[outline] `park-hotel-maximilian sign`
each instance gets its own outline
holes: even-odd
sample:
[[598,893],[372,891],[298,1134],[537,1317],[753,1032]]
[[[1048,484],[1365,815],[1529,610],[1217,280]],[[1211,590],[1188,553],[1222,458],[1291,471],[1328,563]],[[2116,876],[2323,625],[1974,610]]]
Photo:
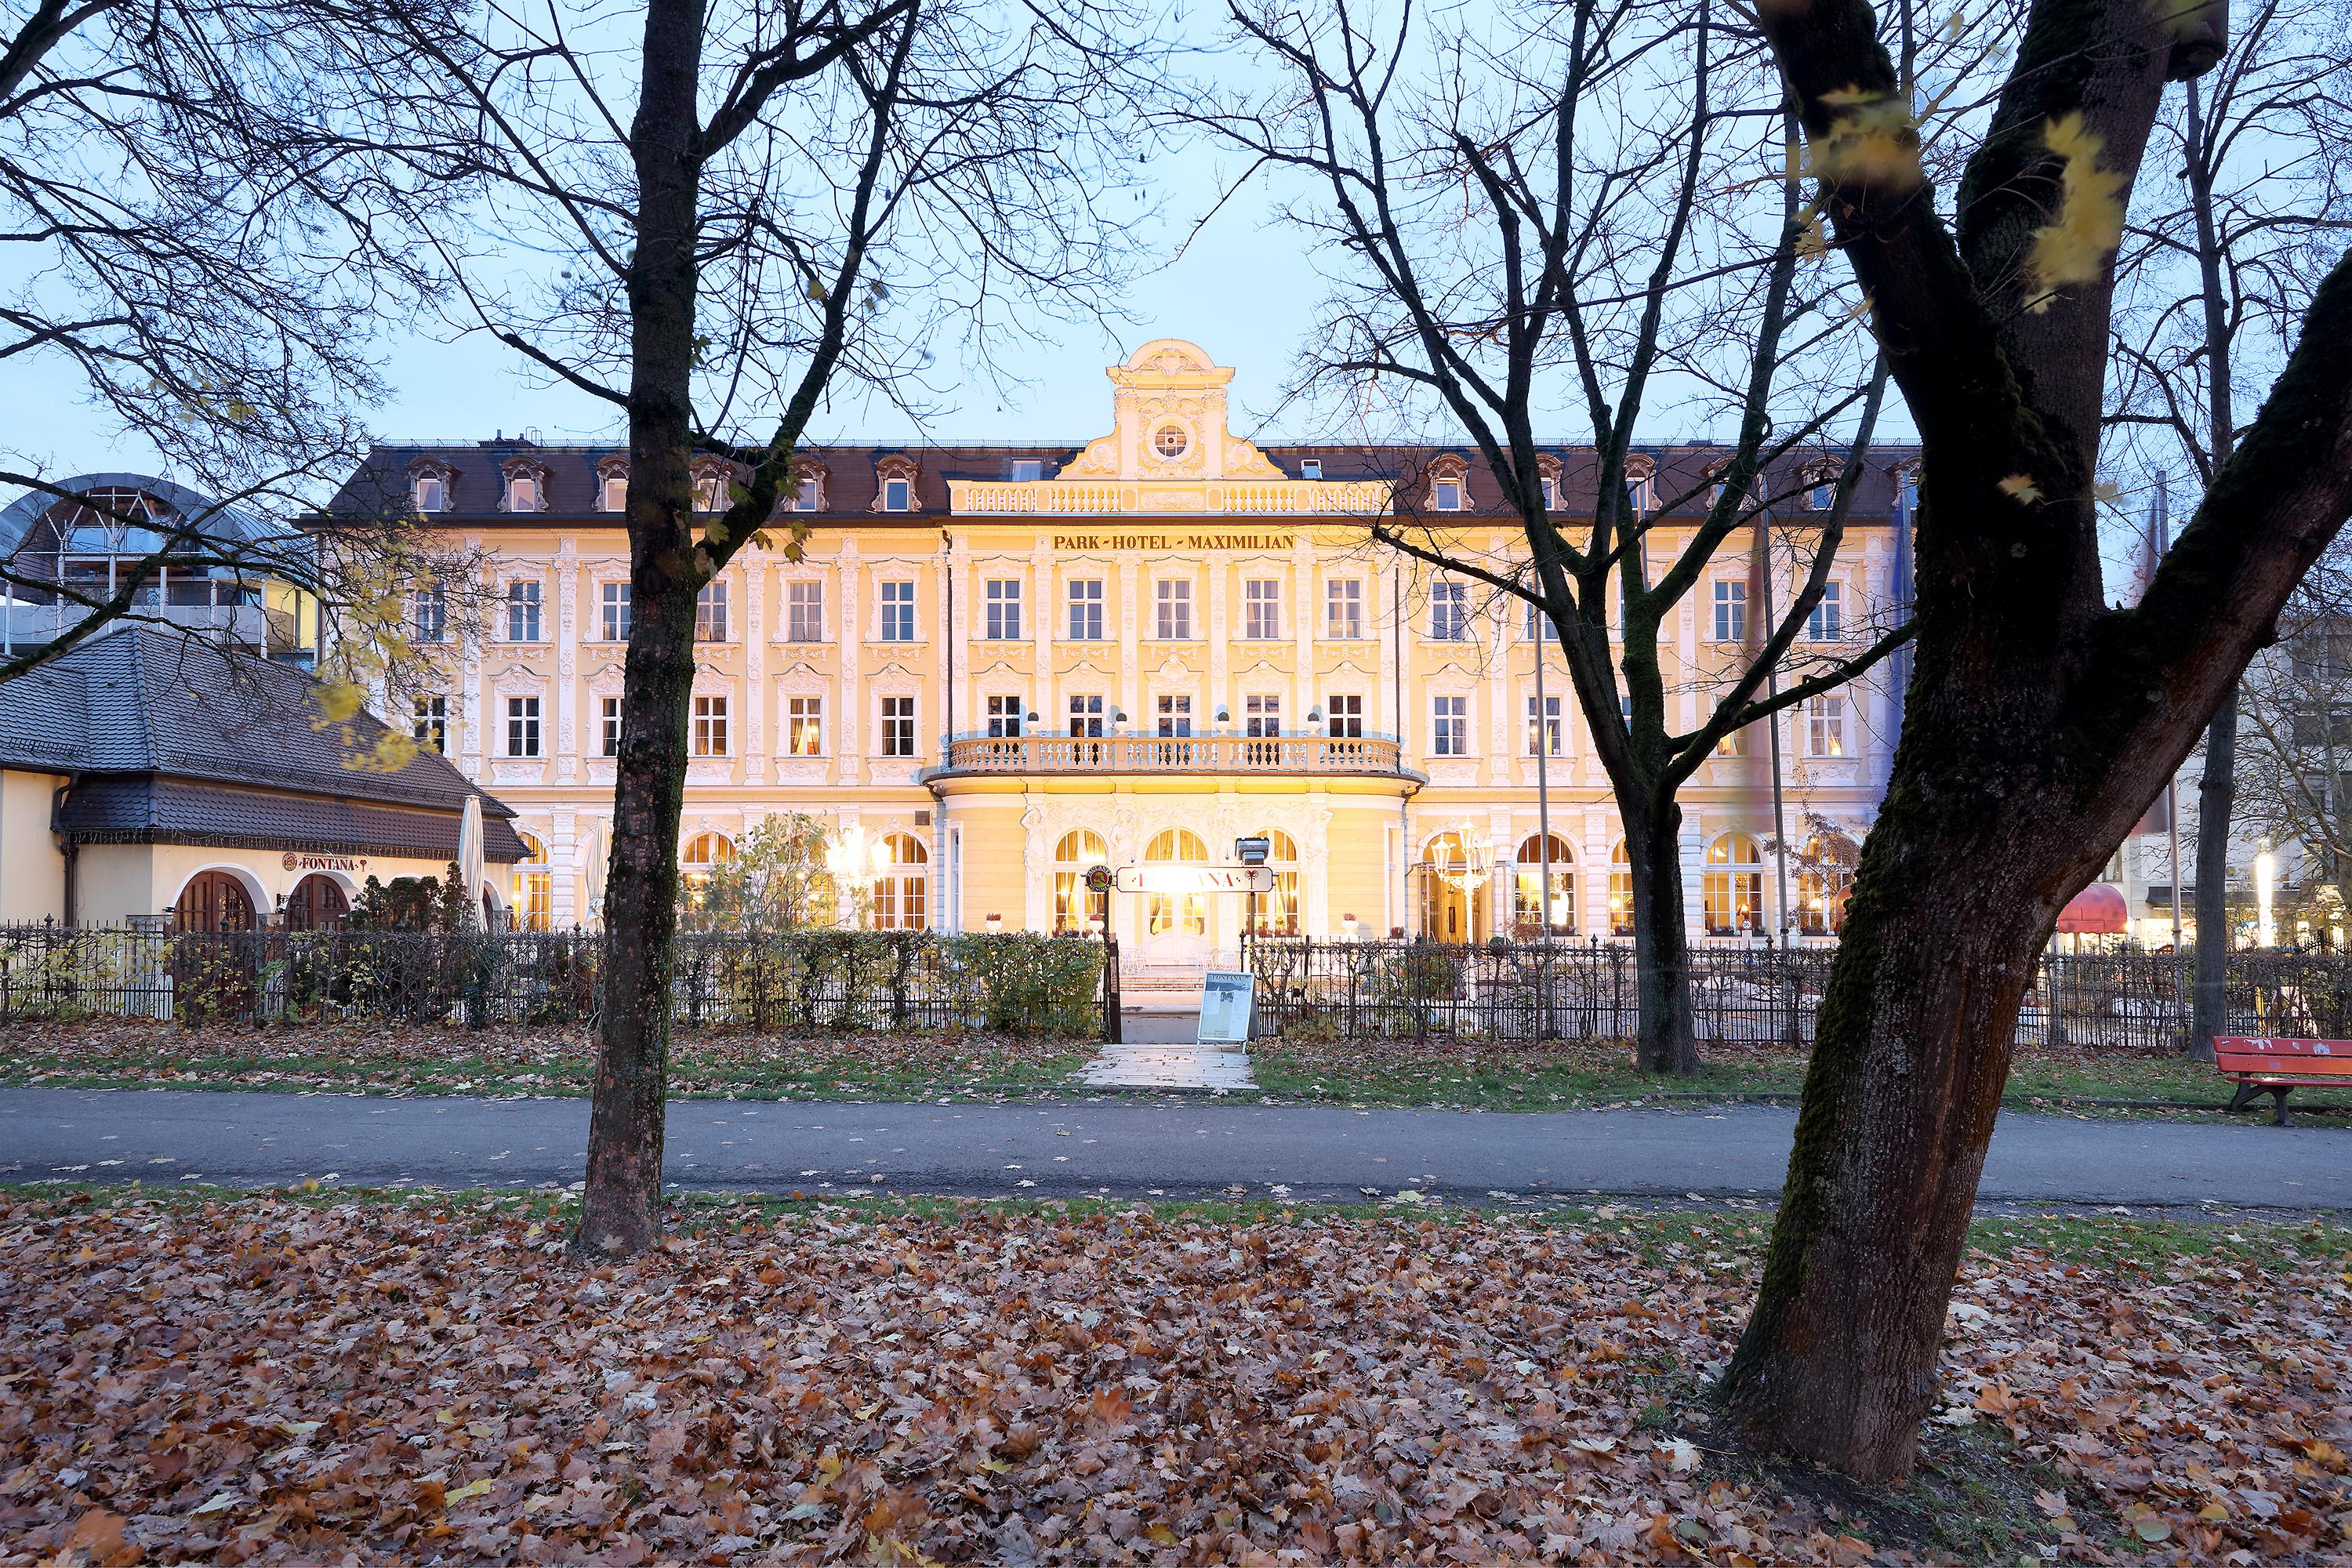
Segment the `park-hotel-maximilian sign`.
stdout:
[[[1110,430],[1081,446],[835,447],[803,453],[783,521],[805,524],[803,558],[745,550],[703,595],[680,844],[689,876],[719,861],[771,814],[814,814],[870,896],[844,902],[887,929],[1087,931],[1108,918],[1130,959],[1182,967],[1232,952],[1249,911],[1268,929],[1327,938],[1404,932],[1466,942],[1536,929],[1601,938],[1631,929],[1618,820],[1555,648],[1537,696],[1536,649],[1521,610],[1372,543],[1366,521],[1399,510],[1444,522],[1448,545],[1505,571],[1525,556],[1519,530],[1471,448],[1253,444],[1229,428],[1226,370],[1192,344],[1163,339],[1113,367]],[[593,866],[606,853],[629,610],[625,448],[499,441],[379,447],[333,503],[353,510],[408,510],[482,557],[496,611],[480,640],[445,647],[446,691],[394,715],[515,810],[530,856],[511,875],[520,921],[562,927],[594,919]],[[1682,794],[1693,934],[1731,940],[1779,926],[1764,742],[1705,766]],[[1885,694],[1864,680],[1785,720],[1785,821],[1865,827],[1884,786]],[[1832,584],[1846,626],[1889,594],[1899,452],[1884,453],[1864,477]],[[1712,579],[1698,585],[1666,629],[1666,682],[1694,725],[1697,688],[1722,660]],[[1090,867],[1221,866],[1252,836],[1266,837],[1273,889],[1253,900],[1188,888],[1198,879],[1138,876],[1095,891]],[[1720,447],[1651,447],[1655,497],[1701,496]],[[1589,491],[1589,452],[1559,447],[1538,458],[1546,477]],[[1655,559],[1679,549],[1700,516],[1692,509],[1651,518]],[[699,491],[718,505],[732,471],[716,456],[698,462]],[[1538,739],[1543,740],[1551,846],[1538,838]],[[1750,562],[1738,550],[1715,573],[1744,586]],[[1792,920],[1813,893],[1790,865]]]

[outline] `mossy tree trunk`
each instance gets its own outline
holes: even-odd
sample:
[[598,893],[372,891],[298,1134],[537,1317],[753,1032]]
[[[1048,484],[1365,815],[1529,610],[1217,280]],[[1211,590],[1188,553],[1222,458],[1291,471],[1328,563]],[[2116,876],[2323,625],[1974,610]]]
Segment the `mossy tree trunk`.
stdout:
[[1698,1070],[1689,967],[1691,949],[1687,931],[1679,846],[1680,809],[1670,797],[1653,812],[1627,818],[1625,827],[1633,916],[1638,1007],[1635,1062],[1642,1071],[1688,1076]]

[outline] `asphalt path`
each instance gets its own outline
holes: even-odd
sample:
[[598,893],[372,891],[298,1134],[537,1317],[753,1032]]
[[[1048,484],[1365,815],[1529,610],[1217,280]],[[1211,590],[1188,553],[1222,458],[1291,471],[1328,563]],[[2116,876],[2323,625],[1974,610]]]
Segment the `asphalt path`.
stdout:
[[[1604,1196],[1772,1198],[1783,1179],[1794,1112],[1761,1106],[1523,1114],[1234,1106],[1192,1100],[962,1105],[694,1100],[669,1107],[667,1178],[692,1190],[1031,1196],[1191,1197],[1245,1189],[1251,1195],[1353,1201],[1410,1190],[1455,1200]],[[0,1089],[0,1181],[194,1181],[235,1186],[276,1186],[312,1180],[343,1185],[525,1188],[568,1185],[583,1176],[588,1104],[583,1099],[495,1100],[193,1091]],[[2076,1119],[2009,1113],[2000,1118],[1979,1196],[1983,1203],[2352,1210],[2352,1129]]]

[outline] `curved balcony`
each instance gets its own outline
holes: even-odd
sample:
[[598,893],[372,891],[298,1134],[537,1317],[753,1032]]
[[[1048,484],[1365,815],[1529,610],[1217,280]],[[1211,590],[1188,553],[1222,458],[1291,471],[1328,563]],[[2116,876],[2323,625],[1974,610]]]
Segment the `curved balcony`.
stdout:
[[1129,734],[1091,737],[1032,732],[1016,736],[959,736],[948,741],[945,764],[926,773],[926,778],[997,774],[1112,773],[1372,776],[1423,783],[1424,776],[1403,766],[1398,740],[1388,736],[1336,737],[1307,733],[1257,737],[1230,734],[1171,737]]

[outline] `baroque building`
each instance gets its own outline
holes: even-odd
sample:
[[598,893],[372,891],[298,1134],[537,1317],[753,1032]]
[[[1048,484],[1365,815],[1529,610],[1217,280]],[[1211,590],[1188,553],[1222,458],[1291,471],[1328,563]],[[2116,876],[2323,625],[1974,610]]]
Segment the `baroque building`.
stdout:
[[[1234,947],[1244,921],[1311,937],[1406,933],[1464,941],[1541,929],[1601,939],[1631,929],[1614,809],[1554,647],[1537,698],[1538,648],[1526,607],[1371,543],[1366,519],[1405,510],[1442,528],[1450,548],[1507,572],[1525,547],[1485,468],[1468,449],[1253,445],[1228,426],[1228,371],[1188,342],[1160,340],[1114,367],[1111,431],[1084,445],[826,448],[810,455],[778,518],[808,525],[805,559],[749,548],[704,592],[681,845],[688,871],[712,863],[770,814],[813,813],[835,826],[840,863],[872,888],[871,919],[891,928],[1083,930],[1106,918],[1139,962],[1189,964]],[[515,810],[531,856],[499,892],[522,923],[566,926],[596,917],[629,618],[625,451],[499,439],[467,447],[383,447],[344,488],[331,511],[404,507],[488,562],[494,611],[484,637],[448,647],[446,691],[394,715]],[[1843,893],[1827,841],[1858,837],[1874,816],[1893,741],[1886,691],[1868,677],[1781,718],[1779,753],[1760,733],[1703,767],[1683,793],[1688,919],[1701,939],[1829,932]],[[1905,454],[1879,454],[1860,484],[1827,601],[1806,629],[1817,650],[1850,644],[1897,598]],[[1755,568],[1748,548],[1727,549],[1668,623],[1669,684],[1684,727],[1747,639]],[[1700,519],[1719,447],[1648,448],[1632,476],[1655,562],[1668,561]],[[1256,900],[1179,890],[1087,891],[1087,868],[1227,863],[1244,835],[1266,837],[1277,890]],[[1539,460],[1567,505],[1590,489],[1590,453],[1559,447]],[[1828,489],[1795,464],[1774,482],[1799,503],[1775,524],[1796,527]],[[446,635],[430,584],[417,588],[415,623],[426,640]],[[730,470],[714,457],[698,472],[707,506],[722,505]],[[1776,860],[1769,766],[1778,765],[1789,863]],[[1538,764],[1545,770],[1551,846],[1539,836]]]

